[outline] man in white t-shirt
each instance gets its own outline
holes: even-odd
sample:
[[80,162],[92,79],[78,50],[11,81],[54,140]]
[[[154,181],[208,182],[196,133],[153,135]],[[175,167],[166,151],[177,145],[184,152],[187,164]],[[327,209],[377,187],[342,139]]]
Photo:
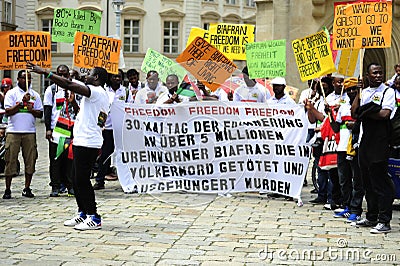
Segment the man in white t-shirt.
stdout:
[[171,104],[175,103],[188,102],[190,98],[190,97],[182,95],[179,95],[176,93],[178,89],[179,83],[179,79],[177,75],[175,74],[171,74],[167,76],[166,81],[166,86],[168,90],[160,94],[156,102],[156,104]]
[[245,84],[236,89],[233,95],[233,101],[240,102],[264,102],[271,97],[269,92],[262,85],[258,83],[253,79],[251,79],[250,80],[247,65],[242,71]]
[[73,184],[79,213],[78,215],[64,222],[64,226],[73,226],[78,230],[86,230],[101,229],[101,218],[97,211],[94,190],[90,181],[91,171],[103,142],[102,132],[109,110],[109,99],[104,87],[108,74],[104,68],[98,67],[93,68],[85,78],[86,85],[78,84],[70,80],[56,75],[43,69],[38,66],[28,62],[27,65],[32,71],[45,76],[58,85],[83,96],[78,114],[74,126],[73,133],[74,137],[73,142],[74,169]]
[[271,85],[273,86],[274,96],[268,99],[267,102],[269,104],[292,104],[290,105],[296,104],[294,100],[289,96],[286,94],[284,90],[286,86],[286,82],[285,78],[281,77],[277,77],[271,80]]
[[[7,135],[6,142],[6,147],[9,147],[5,155],[5,175],[6,189],[2,199],[11,199],[11,187],[12,177],[17,175],[18,155],[21,147],[25,168],[25,187],[22,192],[22,196],[30,198],[35,197],[31,191],[30,186],[35,169],[35,165],[37,158],[36,130],[35,123],[36,118],[41,118],[43,114],[43,105],[39,94],[31,88],[31,75],[24,70],[19,70],[17,77],[18,82],[16,86],[5,95],[4,104],[5,110],[8,117]],[[28,77],[28,82],[25,81]]]
[[157,71],[152,70],[147,73],[147,74],[145,87],[137,92],[134,103],[141,104],[151,104],[156,102],[159,95],[164,92],[168,91],[168,89],[160,83],[158,73]]

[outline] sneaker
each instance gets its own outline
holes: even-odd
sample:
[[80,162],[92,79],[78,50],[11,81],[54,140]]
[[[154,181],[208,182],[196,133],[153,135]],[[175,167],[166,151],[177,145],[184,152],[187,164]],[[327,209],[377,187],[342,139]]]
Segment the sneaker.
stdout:
[[59,193],[62,194],[67,193],[67,189],[64,184],[61,184],[60,188],[59,189]]
[[346,221],[347,223],[351,223],[355,222],[354,223],[360,220],[361,218],[362,217],[356,214],[351,214]]
[[[369,221],[369,220],[365,218],[365,219],[360,220],[356,222],[355,222],[354,226],[359,227],[373,227],[377,225],[379,223],[376,221]],[[353,226],[353,223],[352,224]]]
[[331,204],[329,203],[325,203],[327,204],[324,204],[323,208],[326,210],[331,210]]
[[309,201],[310,203],[317,204],[325,204],[326,202],[326,200],[321,199],[317,197],[317,198],[314,199]]
[[54,187],[53,186],[52,191],[50,194],[50,197],[58,197],[59,195],[59,189]]
[[332,211],[336,214],[344,211],[346,209],[342,208],[339,208],[341,207],[335,209]]
[[74,226],[74,229],[79,230],[96,230],[101,229],[102,225],[101,224],[101,218],[99,217],[95,217],[95,215],[87,215],[86,219],[81,223],[78,224]]
[[98,190],[105,189],[105,188],[104,184],[101,184],[96,182],[93,186],[94,191],[95,190]]
[[348,218],[350,217],[350,213],[348,208],[347,207],[341,212],[337,213],[332,216],[335,218]]
[[387,233],[391,232],[391,228],[389,223],[378,223],[375,227],[370,230],[370,233],[374,234]]
[[70,219],[65,221],[64,224],[64,226],[74,226],[79,224],[83,222],[87,218],[86,214],[82,213],[84,212],[79,212],[76,216]]
[[72,188],[68,189],[68,191],[67,196],[70,197],[74,197],[75,195],[74,190],[75,189]]
[[2,198],[5,199],[11,199],[11,190],[10,189],[6,189]]
[[24,188],[22,192],[22,196],[30,198],[33,198],[34,196],[34,195],[29,187],[28,188]]

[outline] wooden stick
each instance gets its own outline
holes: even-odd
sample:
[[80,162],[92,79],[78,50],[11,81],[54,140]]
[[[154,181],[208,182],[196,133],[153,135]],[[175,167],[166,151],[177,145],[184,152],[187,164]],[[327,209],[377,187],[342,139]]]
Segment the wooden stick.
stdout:
[[26,76],[25,74],[26,86],[26,90],[24,91],[28,92],[29,89],[28,84],[28,71],[29,70],[25,69],[25,72]]
[[[359,62],[360,68],[360,78],[363,83],[363,57],[364,59],[365,48],[361,48],[360,51],[360,64]],[[360,92],[360,98],[361,100],[362,92],[363,88],[361,88],[359,94]]]

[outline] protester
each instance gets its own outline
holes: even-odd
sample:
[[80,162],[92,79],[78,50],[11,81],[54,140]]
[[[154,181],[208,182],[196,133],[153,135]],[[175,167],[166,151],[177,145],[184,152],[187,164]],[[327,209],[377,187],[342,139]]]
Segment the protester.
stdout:
[[25,168],[25,187],[22,192],[22,196],[30,198],[34,197],[30,187],[33,174],[35,171],[35,164],[38,156],[36,142],[36,134],[35,119],[43,117],[43,105],[39,94],[31,88],[31,75],[24,70],[20,70],[17,75],[17,86],[5,95],[4,104],[8,121],[6,143],[6,147],[9,147],[5,154],[5,179],[6,187],[3,199],[11,199],[11,186],[12,178],[17,175],[17,171],[18,155],[21,147]]
[[274,96],[273,96],[267,100],[268,105],[269,104],[296,104],[294,100],[289,96],[286,94],[284,90],[286,86],[286,80],[281,77],[277,77],[271,80],[271,84],[273,87]]
[[145,103],[151,104],[156,102],[159,95],[162,93],[167,91],[167,88],[160,83],[159,80],[158,72],[153,70],[152,70],[147,73],[147,74],[145,87],[137,92],[135,99],[135,103],[142,104],[147,104]]
[[395,91],[396,107],[391,116],[391,123],[392,129],[390,141],[391,150],[390,154],[390,158],[400,159],[400,105],[400,75],[397,75],[394,81],[393,87]]
[[166,83],[165,83],[168,90],[161,93],[160,94],[156,102],[156,104],[174,104],[184,102],[188,102],[190,98],[190,97],[183,95],[177,94],[179,84],[179,80],[178,76],[174,74],[169,74],[166,79]]
[[129,83],[128,87],[131,92],[133,99],[134,102],[136,95],[138,91],[144,87],[144,86],[139,79],[139,72],[135,69],[129,69],[127,72],[127,78],[129,82]]
[[233,101],[238,102],[267,102],[265,101],[271,97],[271,96],[267,90],[260,84],[255,81],[255,79],[251,79],[250,80],[247,66],[245,66],[242,71],[245,84],[237,88],[233,94]]
[[[102,132],[103,139],[103,143],[101,149],[101,154],[98,163],[99,163],[97,176],[96,177],[96,182],[93,186],[94,190],[99,190],[105,188],[105,179],[106,175],[110,173],[111,160],[110,156],[114,153],[114,139],[113,132],[111,115],[108,114],[104,129]],[[122,82],[124,78],[124,73],[120,68],[117,74],[108,74],[108,79],[106,85],[106,91],[108,95],[109,105],[115,102],[119,101],[127,103],[132,103],[133,101],[132,94],[130,90],[122,85]],[[117,177],[113,178],[108,178],[108,180],[116,180]]]
[[7,121],[7,116],[5,115],[4,98],[7,92],[13,88],[12,81],[11,79],[6,77],[6,78],[3,79],[1,83],[0,100],[0,104],[1,104],[0,108],[3,109],[2,112],[2,114],[0,116],[0,123],[2,123],[6,124],[8,120]]
[[387,233],[391,231],[390,222],[392,218],[392,206],[394,198],[394,185],[388,174],[389,142],[389,118],[395,106],[395,92],[383,83],[383,71],[381,66],[376,63],[371,63],[367,68],[367,78],[370,86],[362,91],[362,98],[360,99],[358,94],[352,105],[352,116],[361,120],[362,130],[362,134],[359,149],[359,161],[362,179],[364,184],[367,207],[366,218],[357,222],[355,226],[373,227],[369,232],[374,234],[383,233]]
[[395,84],[394,83],[396,76],[400,75],[400,63],[399,63],[395,65],[394,68],[395,72],[393,76],[386,82],[386,86],[387,85],[391,87]]
[[56,75],[43,69],[38,66],[28,62],[27,65],[33,72],[44,75],[59,86],[70,90],[83,96],[79,112],[74,125],[74,144],[73,142],[74,170],[73,183],[78,209],[78,215],[64,222],[64,226],[73,226],[78,230],[85,230],[100,229],[102,225],[100,216],[97,212],[94,190],[90,181],[91,169],[97,157],[99,148],[101,148],[103,141],[101,131],[104,126],[109,109],[109,105],[108,96],[104,88],[105,83],[107,80],[107,72],[104,68],[94,67],[86,77],[86,85],[77,84],[68,79]]

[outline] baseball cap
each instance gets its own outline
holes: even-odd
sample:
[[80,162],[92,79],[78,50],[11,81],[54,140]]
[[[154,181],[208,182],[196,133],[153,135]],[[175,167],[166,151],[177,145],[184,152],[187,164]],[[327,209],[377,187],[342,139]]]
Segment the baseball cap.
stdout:
[[11,87],[12,85],[12,80],[9,78],[3,78],[3,80],[1,82],[1,86],[4,87]]
[[358,79],[355,77],[349,77],[351,78],[346,78],[343,83],[344,89],[345,89],[352,87],[357,86],[358,83]]
[[281,77],[277,77],[273,79],[272,78],[271,83],[273,85],[286,85],[286,81],[285,78]]

